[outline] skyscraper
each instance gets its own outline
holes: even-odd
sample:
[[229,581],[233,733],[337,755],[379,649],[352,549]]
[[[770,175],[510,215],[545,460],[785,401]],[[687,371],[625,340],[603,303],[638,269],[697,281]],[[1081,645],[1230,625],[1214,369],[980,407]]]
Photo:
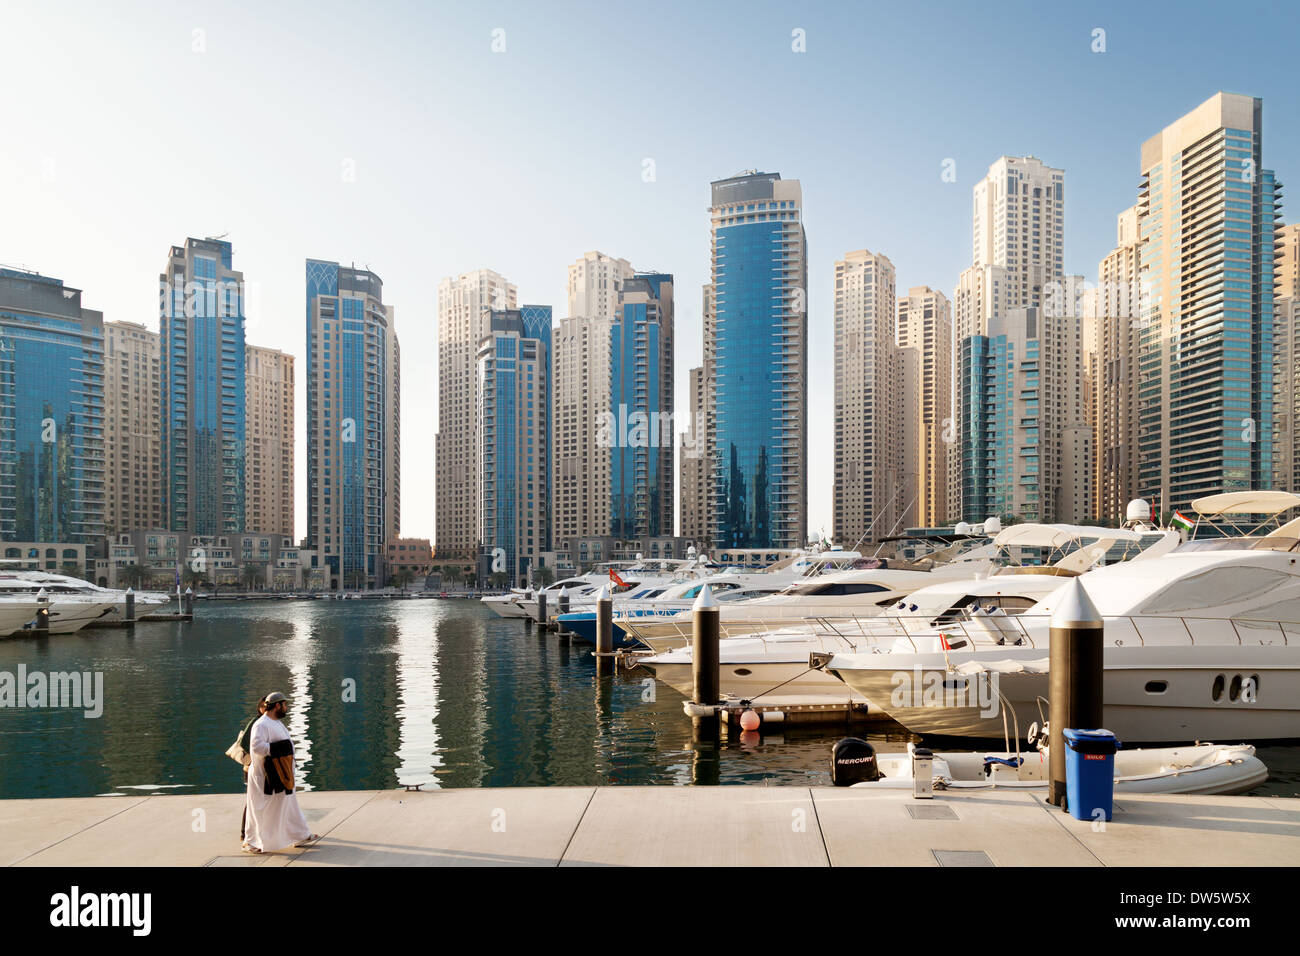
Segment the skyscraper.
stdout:
[[384,304],[382,280],[372,272],[311,259],[306,262],[307,351],[307,547],[319,551],[331,588],[364,588],[385,586],[386,543],[400,536],[400,356],[392,306]]
[[618,539],[671,536],[674,530],[673,416],[674,402],[673,344],[674,308],[672,275],[645,272],[623,280],[618,295],[618,314],[611,328],[610,405],[608,424],[610,433],[611,534]]
[[477,351],[478,391],[478,425],[481,501],[478,510],[480,525],[477,534],[490,572],[504,571],[512,582],[523,582],[538,562],[538,552],[550,550],[551,487],[550,400],[552,311],[549,306],[525,305],[516,310],[490,311],[488,332],[481,340]]
[[897,347],[896,324],[895,269],[888,257],[863,250],[848,253],[835,266],[834,320],[835,324],[833,538],[847,548],[891,534],[911,521],[916,476],[906,448],[908,432],[903,394],[905,374],[904,357]]
[[707,443],[713,456],[710,486],[711,529],[714,548],[800,548],[807,539],[807,254],[800,183],[774,174],[750,172],[712,183],[711,222],[712,280],[706,294],[704,325],[705,380],[710,390],[711,433]]
[[926,286],[909,288],[908,295],[898,298],[897,343],[900,349],[914,353],[915,376],[907,374],[909,366],[905,365],[905,387],[903,391],[903,422],[909,433],[905,446],[910,451],[910,460],[903,463],[903,472],[914,476],[914,483],[906,496],[915,499],[912,521],[923,527],[933,527],[958,518],[957,513],[949,514],[948,487],[949,456],[955,453],[956,425],[951,406],[952,383],[954,378],[951,307],[945,295]]
[[107,495],[106,532],[113,533],[166,527],[162,504],[160,394],[160,335],[141,324],[126,322],[104,323],[106,489]]
[[710,539],[708,533],[707,493],[709,457],[705,451],[707,389],[705,383],[703,366],[689,370],[690,394],[688,429],[681,439],[679,457],[680,483],[680,526],[679,535],[697,546],[706,545]]
[[[984,461],[984,437],[965,430],[1004,425],[1010,409],[988,406],[989,396],[979,391],[975,382],[962,377],[981,367],[1000,346],[987,340],[967,345],[970,338],[1016,342],[1025,338],[1025,315],[1009,321],[1013,309],[1040,310],[1064,279],[1064,171],[1047,165],[1035,157],[1002,156],[990,166],[987,175],[974,186],[972,196],[972,265],[960,274],[954,305],[954,363],[960,371],[955,396],[957,416],[963,424],[957,447],[959,463],[949,471],[954,480],[960,474],[959,488],[950,489],[950,504],[958,504],[965,520],[978,521],[1004,512],[986,510],[1018,498],[1010,494],[986,494],[986,482],[998,480],[992,463]],[[1015,466],[1009,459],[997,468],[1015,473]],[[999,381],[1007,377],[1005,367],[995,376]],[[1040,504],[1043,491],[1036,491],[1034,504]],[[969,454],[981,454],[981,461],[970,460]],[[1035,318],[1035,326],[1028,338],[1037,340]],[[968,493],[977,495],[976,500],[967,500]],[[1020,504],[1030,503],[1021,495]]]
[[1102,520],[1123,520],[1127,503],[1137,496],[1137,391],[1139,322],[1141,291],[1138,275],[1140,247],[1137,207],[1132,207],[1118,216],[1116,248],[1098,265],[1099,286],[1088,295],[1085,306],[1085,351],[1090,361],[1087,406],[1094,437],[1094,503],[1089,515]]
[[247,531],[263,534],[279,533],[293,541],[294,525],[294,356],[278,350],[248,345],[246,349],[247,449],[246,462],[246,517],[244,526]]
[[620,312],[619,295],[623,282],[634,274],[630,262],[591,250],[568,267],[568,314],[555,329],[552,356],[553,513],[552,542],[556,548],[568,550],[571,539],[611,535],[612,524],[611,485],[612,432],[607,427],[612,401],[612,333]]
[[481,501],[477,407],[477,354],[480,343],[489,330],[488,313],[492,310],[511,310],[517,307],[517,288],[496,272],[484,269],[441,280],[438,292],[438,422],[435,440],[435,548],[438,558],[461,556],[467,558],[477,554],[480,521],[478,511]]
[[1290,224],[1278,230],[1275,268],[1275,364],[1274,405],[1276,444],[1274,459],[1274,487],[1293,492],[1300,491],[1300,466],[1295,455],[1300,447],[1300,224]]
[[1139,487],[1142,495],[1166,510],[1186,507],[1194,498],[1211,493],[1273,486],[1274,243],[1279,191],[1272,172],[1262,167],[1262,100],[1220,92],[1142,144],[1138,218],[1140,276],[1144,291],[1139,348]]
[[104,350],[102,313],[82,308],[80,290],[68,288],[58,279],[0,267],[0,539],[13,541],[93,543],[105,533]]
[[164,515],[171,531],[208,535],[241,531],[245,516],[245,330],[243,274],[232,269],[232,245],[226,240],[188,238],[183,247],[172,247],[166,269],[160,277],[160,362]]
[[992,516],[1029,521],[1079,523],[1087,517],[1092,504],[1092,463],[1091,432],[1084,420],[1082,360],[1082,318],[1073,296],[1063,294],[1043,307],[1015,308],[991,321],[987,334],[970,336],[961,342],[958,383],[961,400],[960,439],[962,443],[963,520],[979,523]]

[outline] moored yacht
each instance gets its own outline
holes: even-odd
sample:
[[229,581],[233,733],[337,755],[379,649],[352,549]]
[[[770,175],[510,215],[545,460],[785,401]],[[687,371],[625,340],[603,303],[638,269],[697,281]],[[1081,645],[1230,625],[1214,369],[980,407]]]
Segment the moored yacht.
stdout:
[[[1300,523],[1299,519],[1261,536],[1196,539],[1161,557],[1094,569],[1076,578],[1104,622],[1104,724],[1126,741],[1160,743],[1210,739],[1268,740],[1300,737]],[[905,634],[874,634],[823,662],[826,670],[875,703],[910,730],[924,735],[1001,738],[1006,720],[1023,727],[1043,717],[1048,686],[1051,616],[1076,583],[1066,580],[1032,606],[993,627],[970,617],[939,620]],[[1230,515],[1280,513],[1300,505],[1300,496],[1255,492],[1210,496],[1192,504],[1198,513],[1213,520]],[[941,674],[947,695],[931,701],[909,692],[920,675]],[[1001,698],[996,709],[980,705],[972,691],[982,685],[996,688]]]

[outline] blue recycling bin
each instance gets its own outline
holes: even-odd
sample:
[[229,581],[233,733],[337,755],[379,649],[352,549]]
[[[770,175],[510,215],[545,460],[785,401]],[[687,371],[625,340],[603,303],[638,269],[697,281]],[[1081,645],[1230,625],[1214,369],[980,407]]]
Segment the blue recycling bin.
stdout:
[[1112,819],[1115,764],[1115,755],[1121,743],[1110,731],[1102,729],[1093,730],[1067,729],[1062,730],[1066,746],[1066,810],[1078,820],[1094,820],[1098,809],[1103,810],[1106,822]]

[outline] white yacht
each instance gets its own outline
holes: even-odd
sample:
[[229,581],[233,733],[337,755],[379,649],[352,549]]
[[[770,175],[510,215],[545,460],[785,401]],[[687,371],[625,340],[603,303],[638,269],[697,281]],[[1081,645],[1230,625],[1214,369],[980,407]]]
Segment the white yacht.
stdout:
[[[1110,557],[1128,561],[1152,561],[1179,544],[1177,532],[1149,532],[1056,525],[1017,525],[998,533],[992,544],[1006,560],[1015,550],[1034,549],[1062,555],[1050,566],[1002,566],[989,575],[983,571],[918,587],[899,584],[901,591],[891,591],[888,609],[873,604],[839,613],[808,611],[801,622],[787,622],[784,627],[735,636],[721,642],[721,689],[725,696],[750,700],[772,693],[843,702],[877,703],[857,685],[850,683],[851,696],[827,678],[837,677],[809,666],[813,654],[843,656],[905,638],[909,633],[932,634],[937,622],[971,619],[976,627],[1001,628],[1059,588],[1063,580]],[[692,692],[692,655],[688,629],[684,629],[681,646],[638,660],[660,679],[689,697]],[[935,582],[934,572],[895,572],[921,575],[921,582]],[[828,581],[872,572],[844,572],[822,579]],[[636,635],[640,625],[631,621],[627,628]]]
[[[991,571],[997,546],[982,537],[971,539],[963,534],[958,541],[915,560],[867,558],[855,554],[844,562],[849,569],[816,574],[807,573],[779,593],[742,601],[724,601],[720,611],[722,637],[727,640],[786,628],[813,618],[871,617],[884,613],[906,595],[939,581],[967,579]],[[692,617],[689,607],[659,615],[644,615],[622,623],[631,636],[658,654],[689,646],[692,634]]]
[[[21,570],[12,570],[8,572],[42,587],[51,595],[76,593],[98,600],[114,602],[113,609],[104,617],[109,620],[121,620],[125,617],[126,590],[106,588],[86,580],[50,571],[35,569]],[[171,598],[167,593],[159,591],[132,591],[137,615],[147,613],[148,608],[169,604]]]
[[[1299,518],[1264,535],[1195,540],[1154,558],[1099,568],[1064,582],[1018,615],[980,618],[952,616],[900,634],[873,634],[823,661],[825,668],[915,733],[999,739],[1007,721],[1024,728],[1046,713],[1051,615],[1078,582],[1104,622],[1104,725],[1126,741],[1160,743],[1208,739],[1268,740],[1300,737],[1300,522]],[[1300,496],[1274,491],[1207,496],[1192,505],[1205,521],[1216,526],[1235,515],[1279,514],[1300,505]],[[942,674],[946,696],[932,701],[907,692],[921,674]],[[993,686],[993,674],[1002,699],[996,709],[979,705],[977,689]]]

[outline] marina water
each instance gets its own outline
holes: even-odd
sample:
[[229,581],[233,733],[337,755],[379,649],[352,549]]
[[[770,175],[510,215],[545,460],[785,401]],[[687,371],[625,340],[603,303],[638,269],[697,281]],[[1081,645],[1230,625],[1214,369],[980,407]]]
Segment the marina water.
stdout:
[[[95,719],[74,708],[0,708],[0,798],[240,791],[241,769],[224,754],[262,694],[278,689],[293,698],[289,721],[304,789],[384,789],[416,783],[428,788],[556,785],[829,784],[829,750],[842,729],[803,730],[741,742],[734,733],[719,746],[693,743],[679,694],[637,669],[601,680],[586,645],[563,645],[555,635],[496,617],[474,600],[201,601],[194,622],[150,622],[128,629],[87,629],[70,636],[0,640],[0,671],[103,673],[103,713]],[[1257,794],[1300,796],[1300,747],[1268,745],[1258,752],[1273,775]],[[868,736],[880,750],[902,750],[910,737],[902,733]]]

